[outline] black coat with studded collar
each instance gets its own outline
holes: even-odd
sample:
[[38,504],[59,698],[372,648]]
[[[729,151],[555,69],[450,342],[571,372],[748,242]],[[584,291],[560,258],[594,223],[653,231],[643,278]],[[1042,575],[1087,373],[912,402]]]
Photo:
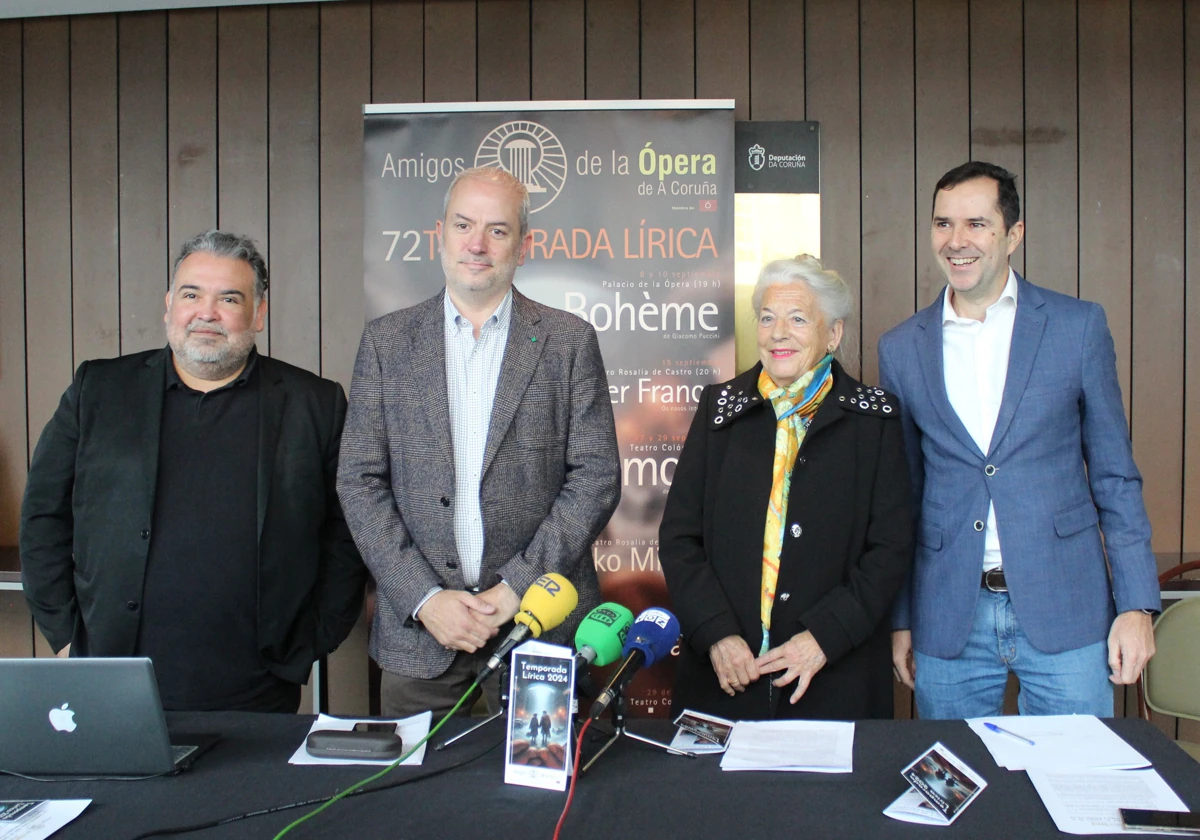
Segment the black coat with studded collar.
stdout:
[[793,470],[771,628],[773,647],[808,629],[828,659],[796,706],[788,703],[796,685],[774,688],[765,676],[734,698],[721,691],[707,651],[715,642],[736,633],[757,653],[763,636],[759,615],[763,539],[774,455],[775,415],[756,387],[761,364],[728,382],[705,388],[677,465],[660,530],[660,559],[683,634],[673,700],[676,711],[689,708],[734,719],[808,718],[847,719],[891,717],[893,708],[889,612],[894,597],[906,579],[913,554],[910,484],[897,401],[881,390],[861,385],[833,361],[833,388],[813,417]]

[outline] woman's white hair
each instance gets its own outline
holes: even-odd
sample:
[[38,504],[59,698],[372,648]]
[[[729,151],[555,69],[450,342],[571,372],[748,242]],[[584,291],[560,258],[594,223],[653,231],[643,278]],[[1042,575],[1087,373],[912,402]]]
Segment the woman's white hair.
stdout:
[[854,355],[854,343],[850,339],[853,333],[851,318],[855,304],[853,292],[841,276],[835,271],[826,268],[818,258],[809,254],[802,254],[793,258],[775,260],[766,264],[761,270],[752,295],[752,307],[757,319],[766,290],[774,286],[805,283],[816,297],[827,324],[831,326],[839,320],[843,322],[843,336],[837,355],[844,360]]

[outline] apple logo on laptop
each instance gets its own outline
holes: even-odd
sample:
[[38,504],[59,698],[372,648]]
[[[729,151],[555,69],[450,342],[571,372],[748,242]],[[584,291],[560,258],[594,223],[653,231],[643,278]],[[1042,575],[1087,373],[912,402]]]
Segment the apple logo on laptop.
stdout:
[[49,713],[49,720],[54,729],[58,731],[73,732],[77,727],[74,717],[75,711],[68,709],[69,703],[64,703],[61,707],[52,709]]

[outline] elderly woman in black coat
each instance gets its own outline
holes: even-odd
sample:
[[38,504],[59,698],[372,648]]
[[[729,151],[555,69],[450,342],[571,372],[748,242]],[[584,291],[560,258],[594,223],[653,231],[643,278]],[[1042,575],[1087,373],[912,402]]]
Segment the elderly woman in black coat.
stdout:
[[688,708],[734,719],[810,718],[849,719],[892,717],[893,701],[889,613],[893,599],[906,579],[913,551],[910,488],[898,406],[890,395],[852,379],[835,359],[854,301],[846,282],[811,255],[772,262],[762,269],[754,295],[760,364],[730,381],[705,388],[677,465],[660,530],[660,559],[683,634],[673,700],[676,711]]

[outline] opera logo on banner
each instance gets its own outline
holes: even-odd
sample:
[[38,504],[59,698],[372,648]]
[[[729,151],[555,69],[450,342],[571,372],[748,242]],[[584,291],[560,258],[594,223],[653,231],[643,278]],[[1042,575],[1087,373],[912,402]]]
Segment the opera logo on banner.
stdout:
[[748,149],[748,161],[751,168],[755,171],[760,171],[766,163],[766,156],[765,149],[760,145],[756,144]]
[[530,196],[530,212],[535,213],[551,204],[560,193],[565,183],[568,171],[567,156],[561,143],[552,131],[536,122],[519,120],[505,123],[489,132],[477,149],[474,166],[495,166],[506,170],[525,184]]

